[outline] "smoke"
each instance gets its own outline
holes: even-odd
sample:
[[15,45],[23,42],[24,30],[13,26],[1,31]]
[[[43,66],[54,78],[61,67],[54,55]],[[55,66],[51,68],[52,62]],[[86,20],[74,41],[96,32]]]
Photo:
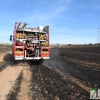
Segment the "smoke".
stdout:
[[64,70],[65,64],[64,65],[63,61],[60,56],[59,53],[60,55],[60,51],[58,47],[58,49],[56,48],[51,48],[50,53],[50,59],[48,60],[44,60],[44,64],[50,68],[54,70],[59,70],[63,72],[64,74],[65,72],[65,68]]

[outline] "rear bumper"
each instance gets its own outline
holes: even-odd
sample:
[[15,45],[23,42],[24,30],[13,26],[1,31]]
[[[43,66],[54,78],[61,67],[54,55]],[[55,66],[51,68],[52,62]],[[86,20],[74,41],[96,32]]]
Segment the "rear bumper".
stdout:
[[50,57],[15,57],[15,60],[33,60],[46,59],[50,59]]

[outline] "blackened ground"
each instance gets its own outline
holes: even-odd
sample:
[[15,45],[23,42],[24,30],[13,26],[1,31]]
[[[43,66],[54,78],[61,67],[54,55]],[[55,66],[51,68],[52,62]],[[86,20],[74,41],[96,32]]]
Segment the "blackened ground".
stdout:
[[81,81],[81,83],[85,85],[86,86],[91,87],[100,88],[100,81],[99,83],[100,77],[100,55],[96,54],[84,54],[84,52],[82,53],[72,52],[68,52],[66,49],[66,54],[62,49],[59,54],[62,59],[63,59],[66,64],[65,69],[67,72],[68,70],[70,74]]
[[[30,70],[25,69],[27,73],[31,72],[30,81],[30,93],[28,90],[27,92],[27,87],[19,90],[24,90],[22,91],[17,91],[17,93],[21,93],[23,97],[25,95],[23,91],[26,91],[32,99],[27,99],[30,100],[70,100],[88,100],[90,97],[90,93],[89,95],[90,89],[91,87],[96,88],[100,88],[100,55],[96,54],[88,54],[88,52],[79,53],[78,51],[74,51],[72,48],[72,51],[67,51],[67,48],[63,49],[61,48],[54,49],[52,48],[50,52],[50,59],[48,60],[44,60],[44,63],[41,65],[35,65],[37,64],[30,65]],[[19,80],[23,82],[23,80],[25,84],[28,84],[27,79],[27,77],[21,78],[23,79]],[[19,88],[21,83],[23,85],[21,82],[19,85]],[[22,85],[21,87],[23,87]],[[23,98],[22,100],[24,100]]]
[[[77,100],[84,99],[89,99],[89,90],[91,87],[100,88],[100,81],[99,83],[100,75],[100,56],[98,55],[92,54],[94,55],[88,54],[84,54],[84,51],[83,54],[71,52],[64,51],[66,50],[56,49],[51,49],[51,56],[50,60],[44,61],[44,64],[40,66],[35,65],[31,66],[32,78],[32,83],[34,80],[36,85],[37,83],[37,90],[35,87],[33,82],[32,87],[33,92],[36,91],[38,91],[38,93],[34,92],[37,94],[33,95],[34,100],[36,95],[36,97],[38,96],[39,98],[39,93],[41,93],[42,94],[41,98],[44,97],[45,99],[46,100],[53,100],[56,98],[60,98],[57,100],[77,99]],[[63,76],[64,75],[68,78],[64,78]],[[80,85],[81,84],[83,85]]]
[[80,46],[78,47],[73,47],[65,48],[61,48],[61,50],[66,51],[71,51],[78,52],[91,53],[95,53],[100,54],[100,46],[88,47],[90,46],[82,46],[84,47]]
[[[34,100],[38,97],[40,97],[39,100],[41,100],[42,97],[42,99],[44,98],[46,100],[56,100],[54,99],[59,98],[58,100],[76,99],[78,100],[81,99],[88,99],[89,95],[89,93],[88,93],[84,90],[82,89],[78,86],[72,82],[66,79],[65,79],[59,74],[55,71],[50,69],[45,66],[41,65],[42,66],[37,66],[31,67],[32,75],[32,82],[33,82],[35,81],[37,86],[37,89],[36,86],[35,87],[34,82],[32,85],[33,94],[34,92],[37,94],[33,95],[33,100]],[[42,96],[39,95],[43,94],[42,95]],[[37,91],[39,92],[36,92]]]

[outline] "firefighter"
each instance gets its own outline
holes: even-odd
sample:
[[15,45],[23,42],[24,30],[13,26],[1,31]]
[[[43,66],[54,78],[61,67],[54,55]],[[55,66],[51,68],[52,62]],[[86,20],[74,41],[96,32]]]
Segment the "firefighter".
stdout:
[[21,41],[16,41],[16,46],[23,46],[23,41],[19,40]]
[[33,44],[28,41],[27,41],[25,45],[25,49],[29,55],[33,54],[34,49]]

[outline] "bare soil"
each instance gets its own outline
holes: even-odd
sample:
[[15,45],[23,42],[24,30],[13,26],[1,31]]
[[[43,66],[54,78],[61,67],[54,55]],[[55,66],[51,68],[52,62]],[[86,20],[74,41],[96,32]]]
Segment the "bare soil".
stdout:
[[12,46],[6,45],[0,45],[0,53],[2,53],[6,52],[11,51]]

